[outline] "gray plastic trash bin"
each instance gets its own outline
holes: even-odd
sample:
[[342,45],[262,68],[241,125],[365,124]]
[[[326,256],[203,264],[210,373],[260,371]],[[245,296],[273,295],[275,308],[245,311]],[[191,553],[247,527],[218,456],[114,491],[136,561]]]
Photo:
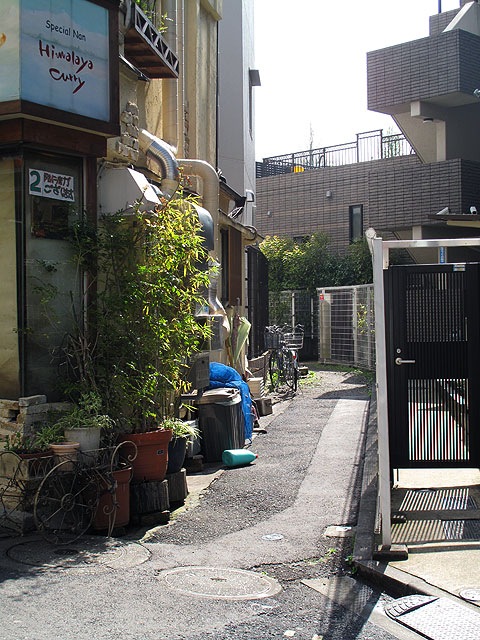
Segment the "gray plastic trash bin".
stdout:
[[243,448],[245,441],[245,432],[240,393],[234,395],[231,399],[224,402],[210,402],[204,397],[198,407],[199,428],[201,433],[200,445],[202,454],[206,462],[222,461],[222,452],[227,449],[236,449]]

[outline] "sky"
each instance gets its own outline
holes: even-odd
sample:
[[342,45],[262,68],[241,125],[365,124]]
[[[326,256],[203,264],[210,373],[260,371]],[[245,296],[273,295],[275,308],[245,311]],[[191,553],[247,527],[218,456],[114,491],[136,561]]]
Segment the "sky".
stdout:
[[[390,116],[367,110],[366,52],[429,36],[429,16],[438,13],[439,0],[295,0],[255,0],[255,66],[260,72],[261,86],[255,88],[255,125],[256,159],[309,149],[312,137],[315,148],[354,141],[357,133],[378,129],[398,131]],[[459,8],[460,0],[441,0],[442,11]]]

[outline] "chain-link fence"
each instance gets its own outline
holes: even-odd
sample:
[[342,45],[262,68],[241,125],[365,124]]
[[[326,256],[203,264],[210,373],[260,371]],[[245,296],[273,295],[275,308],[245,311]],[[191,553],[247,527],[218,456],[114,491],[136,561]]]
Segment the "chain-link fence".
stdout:
[[373,284],[342,287],[318,288],[315,294],[305,291],[287,291],[270,293],[269,310],[270,324],[294,326],[301,323],[305,328],[304,346],[299,355],[302,361],[317,360],[323,363],[338,363],[373,370],[375,366],[375,341]]
[[375,339],[373,285],[369,284],[346,287],[333,287],[317,289],[318,303],[318,361],[323,362],[330,362],[346,364],[371,370],[375,369]]

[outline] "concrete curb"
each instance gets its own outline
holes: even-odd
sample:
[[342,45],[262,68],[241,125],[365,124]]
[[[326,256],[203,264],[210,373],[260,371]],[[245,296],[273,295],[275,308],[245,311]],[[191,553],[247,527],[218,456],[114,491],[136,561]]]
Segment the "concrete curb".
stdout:
[[376,417],[377,405],[375,389],[373,389],[367,419],[361,494],[356,532],[353,553],[353,564],[359,575],[365,578],[369,581],[401,596],[416,594],[439,596],[445,596],[446,592],[436,588],[417,577],[390,566],[384,562],[374,560],[373,556],[375,549],[375,533],[377,518],[378,477],[378,451],[377,422]]

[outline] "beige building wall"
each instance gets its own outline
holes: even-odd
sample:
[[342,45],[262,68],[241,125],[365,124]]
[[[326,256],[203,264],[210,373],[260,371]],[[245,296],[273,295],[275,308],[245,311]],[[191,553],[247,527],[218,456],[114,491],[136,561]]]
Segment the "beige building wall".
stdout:
[[14,159],[0,159],[0,227],[2,231],[0,238],[0,272],[2,276],[0,283],[0,331],[2,338],[0,345],[0,378],[1,398],[17,399],[19,394],[19,368],[18,337],[15,331],[17,324],[17,292],[16,259],[15,216]]
[[[162,35],[179,58],[179,79],[152,79],[148,82],[142,80],[124,64],[120,63],[120,114],[127,110],[130,102],[138,107],[138,121],[134,124],[140,129],[145,129],[174,147],[178,158],[183,157],[201,159],[216,167],[217,68],[217,23],[221,18],[222,0],[163,0],[160,11],[167,16],[165,23],[167,29]],[[146,162],[141,153],[135,154],[135,131],[122,120],[122,137],[108,140],[109,160],[146,166]],[[125,26],[120,20],[120,53],[123,53],[122,43]],[[119,153],[119,142],[124,145]]]

